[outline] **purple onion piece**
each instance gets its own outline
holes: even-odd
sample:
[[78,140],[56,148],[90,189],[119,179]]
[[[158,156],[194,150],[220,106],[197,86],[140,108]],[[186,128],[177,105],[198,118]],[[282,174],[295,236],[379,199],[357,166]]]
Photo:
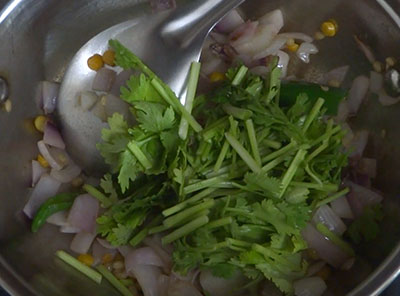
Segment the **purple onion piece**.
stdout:
[[90,233],[94,233],[96,228],[96,219],[98,214],[99,208],[99,203],[97,199],[88,194],[84,194],[79,196],[75,199],[68,216],[68,222],[70,226],[78,228],[82,231]]
[[103,68],[98,71],[97,71],[96,75],[93,80],[92,89],[96,91],[100,91],[109,92],[115,80],[116,76],[116,72],[110,69],[106,68]]
[[51,122],[47,121],[44,130],[43,142],[48,145],[58,148],[63,149],[65,149],[65,144],[63,140],[61,135],[58,130]]

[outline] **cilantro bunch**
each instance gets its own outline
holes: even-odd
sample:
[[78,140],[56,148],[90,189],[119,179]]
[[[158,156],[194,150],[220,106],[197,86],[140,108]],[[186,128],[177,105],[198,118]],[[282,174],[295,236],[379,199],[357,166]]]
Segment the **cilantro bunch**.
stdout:
[[[292,293],[292,281],[305,276],[307,265],[300,252],[308,248],[300,233],[317,207],[327,202],[329,197],[340,189],[342,167],[347,166],[347,157],[340,144],[345,132],[325,115],[324,98],[311,99],[305,92],[298,95],[294,104],[289,105],[280,103],[281,72],[275,61],[270,64],[270,75],[265,79],[251,73],[243,66],[229,69],[225,81],[209,94],[190,100],[190,106],[182,106],[172,91],[140,60],[118,42],[113,40],[109,43],[116,53],[116,64],[126,69],[137,69],[141,73],[131,77],[121,91],[121,97],[130,104],[137,123],[130,127],[121,115],[115,114],[108,119],[109,127],[102,132],[103,142],[97,145],[112,172],[104,177],[101,184],[106,210],[98,220],[99,233],[114,245],[130,244],[136,246],[149,234],[162,233],[162,243],[174,245],[173,261],[175,270],[184,274],[196,267],[210,269],[217,276],[228,277],[240,269],[253,283],[265,278],[272,280],[283,292]],[[198,67],[192,66],[189,92],[194,96],[198,75]]]

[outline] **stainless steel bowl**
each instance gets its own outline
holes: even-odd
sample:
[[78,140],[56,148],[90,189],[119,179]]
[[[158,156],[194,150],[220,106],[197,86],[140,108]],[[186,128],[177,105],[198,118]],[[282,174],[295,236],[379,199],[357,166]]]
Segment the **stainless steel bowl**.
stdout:
[[[34,99],[36,82],[44,79],[58,81],[62,79],[65,68],[72,56],[86,41],[99,32],[117,23],[151,13],[148,3],[143,0],[16,0],[10,1],[0,0],[0,64],[0,76],[8,80],[12,109],[10,113],[0,111],[0,283],[14,295],[114,295],[114,291],[105,284],[100,287],[82,277],[53,258],[55,250],[66,247],[71,236],[59,233],[55,227],[47,225],[38,234],[32,235],[29,230],[29,223],[20,212],[28,196],[30,179],[30,160],[37,155],[36,142],[40,136],[31,129],[31,119],[38,113]],[[394,12],[400,12],[400,0],[332,0],[328,1],[314,0],[249,0],[241,7],[249,17],[254,18],[274,8],[282,8],[286,21],[285,31],[301,31],[312,35],[323,20],[333,17],[339,22],[340,31],[337,37],[317,42],[321,53],[314,57],[311,65],[294,64],[291,70],[299,76],[312,80],[328,69],[347,64],[352,65],[348,80],[361,73],[368,73],[370,66],[354,43],[353,35],[357,34],[369,43],[382,61],[387,56],[398,55],[400,47],[400,19]],[[381,108],[375,99],[370,99],[354,122],[355,126],[371,129],[372,139],[366,152],[379,158],[378,176],[374,185],[385,193],[385,208],[387,215],[381,237],[372,244],[362,246],[359,251],[370,263],[358,262],[351,272],[333,275],[334,294],[341,295],[351,291],[349,295],[377,295],[400,273],[400,229],[398,225],[400,218],[399,190],[400,168],[400,135],[397,129],[400,106]],[[386,137],[382,138],[382,130],[386,130]]]

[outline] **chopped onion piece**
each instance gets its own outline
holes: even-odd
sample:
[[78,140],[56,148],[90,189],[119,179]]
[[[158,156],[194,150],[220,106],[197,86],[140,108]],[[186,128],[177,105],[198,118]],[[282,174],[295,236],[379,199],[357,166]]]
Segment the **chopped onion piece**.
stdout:
[[169,249],[170,245],[166,245],[166,246],[162,245],[160,236],[155,235],[150,237],[146,237],[143,241],[143,243],[154,250],[161,259],[163,262],[164,266],[168,269],[172,268],[173,263],[171,257],[172,253]]
[[238,50],[238,49],[241,45],[249,43],[252,39],[255,34],[256,34],[259,23],[256,21],[252,22],[248,21],[247,22],[241,25],[237,28],[229,35],[229,39],[231,43],[231,44],[239,53],[243,53]]
[[99,203],[97,199],[88,194],[80,195],[75,199],[68,216],[68,223],[72,226],[78,228],[83,231],[90,233],[94,233],[96,228],[96,220],[98,213],[99,207]]
[[346,261],[349,257],[342,249],[334,244],[327,238],[320,233],[313,225],[309,224],[301,231],[303,238],[307,241],[308,247],[315,250],[321,259],[336,268],[341,267]]
[[349,181],[346,181],[346,185],[350,187],[351,190],[347,196],[348,201],[356,217],[360,216],[363,212],[365,207],[381,203],[383,197],[379,194],[367,188]]
[[109,249],[115,249],[118,248],[110,244],[107,240],[99,238],[97,238],[98,243],[102,245],[104,248]]
[[[211,31],[209,35],[211,39],[220,44],[224,44],[228,42],[228,36],[224,34],[219,33],[214,31]],[[207,45],[210,46],[210,44]]]
[[273,39],[271,43],[267,48],[253,56],[253,59],[257,60],[268,56],[271,55],[275,55],[280,49],[284,47],[288,39],[288,38],[283,37],[280,35],[282,34],[278,35]]
[[65,144],[58,130],[51,122],[47,121],[44,130],[43,142],[48,145],[58,148],[63,149],[65,149]]
[[126,85],[126,83],[133,74],[133,72],[130,68],[129,70],[124,70],[117,74],[114,82],[111,89],[110,93],[118,97],[120,96],[121,92],[121,87]]
[[123,245],[125,246],[121,246],[117,248],[121,255],[125,258],[128,256],[126,255],[128,255],[135,250],[134,248],[128,245]]
[[301,60],[305,63],[309,63],[310,61],[310,55],[313,54],[317,54],[319,51],[317,47],[314,44],[306,42],[303,42],[298,49],[296,53],[300,60]]
[[152,248],[148,247],[144,247],[136,249],[128,254],[125,259],[126,270],[128,273],[137,265],[149,265],[161,267],[164,267],[164,263],[158,255]]
[[74,237],[70,245],[70,249],[75,252],[79,254],[87,254],[96,236],[96,233],[78,232]]
[[346,219],[354,219],[354,215],[350,206],[345,196],[341,196],[343,197],[340,197],[331,202],[331,207],[334,212],[340,217]]
[[199,292],[199,291],[195,286],[188,282],[179,280],[170,280],[169,286],[168,289],[168,296],[202,296],[203,294]]
[[349,106],[347,100],[344,100],[340,102],[338,109],[338,113],[336,118],[337,122],[344,122],[346,121],[348,117],[350,112],[349,110]]
[[223,33],[230,33],[238,27],[244,23],[244,21],[237,9],[234,9],[229,12],[219,21],[215,27],[216,31]]
[[[150,265],[135,265],[130,267],[130,272],[127,274],[133,275],[137,280],[143,292],[144,296],[156,296],[161,295],[162,291],[161,292],[160,286],[158,280],[161,275],[161,271],[159,267],[154,266]],[[128,268],[127,264],[124,265]]]
[[307,278],[304,278],[297,281],[293,283],[294,290],[294,294],[297,296],[321,296],[326,291],[327,287],[323,279],[319,277],[311,277]]
[[99,98],[95,92],[91,91],[84,91],[80,93],[78,100],[79,105],[83,111],[87,111],[89,110],[95,105]]
[[327,263],[323,261],[319,261],[309,266],[307,270],[307,276],[309,277],[314,275],[322,269],[326,264]]
[[68,225],[67,219],[68,213],[67,211],[61,211],[54,213],[54,214],[47,218],[46,222],[53,225],[60,226],[64,226]]
[[93,90],[106,92],[110,91],[116,77],[116,72],[110,69],[106,68],[101,68],[96,74],[93,81],[92,88]]
[[37,143],[39,151],[53,169],[60,170],[66,165],[69,160],[69,158],[65,151],[54,147],[50,147],[42,140]]
[[63,233],[68,233],[70,234],[75,233],[73,234],[81,232],[81,230],[79,228],[71,226],[68,224],[69,225],[61,226],[60,228],[60,232]]
[[356,114],[358,112],[359,108],[360,107],[368,92],[369,86],[369,80],[370,79],[365,76],[361,75],[357,77],[356,77],[353,82],[349,92],[348,99],[349,112],[352,114]]
[[125,120],[129,120],[131,117],[131,113],[129,109],[129,105],[124,101],[118,97],[111,94],[102,97],[102,101],[103,99],[105,103],[105,109],[106,115],[107,117],[111,117],[114,113],[117,113],[122,114]]
[[53,178],[47,174],[43,174],[34,188],[29,198],[29,199],[24,208],[23,211],[29,218],[33,218],[36,212],[39,208],[46,200],[55,195],[58,191],[60,187],[61,183]]
[[367,145],[369,136],[369,132],[366,130],[361,130],[355,132],[353,140],[351,144],[350,149],[352,149],[350,155],[351,158],[361,158]]
[[68,165],[64,168],[62,170],[58,170],[52,169],[50,173],[51,176],[62,183],[69,183],[75,178],[79,176],[81,172],[81,168],[75,164],[72,160],[70,160]]
[[316,226],[319,222],[320,223],[324,224],[329,230],[335,233],[340,236],[345,232],[347,228],[345,224],[343,222],[332,210],[328,205],[323,205],[319,208],[318,208],[313,217],[312,220]]
[[382,90],[383,86],[384,79],[382,74],[374,71],[371,71],[370,74],[370,91],[375,94],[377,94]]
[[57,104],[57,100],[59,92],[59,84],[57,83],[46,81],[42,81],[41,84],[42,84],[41,88],[42,94],[42,98],[43,102],[42,104],[45,114],[49,114],[54,112],[55,109]]
[[210,270],[204,270],[200,272],[200,284],[204,291],[205,291],[211,295],[216,296],[220,296],[231,295],[235,292],[239,292],[237,291],[246,284],[247,280],[240,271],[236,271],[234,275],[227,279],[219,277],[214,276]]
[[344,131],[346,131],[346,133],[343,139],[342,138],[342,143],[344,147],[348,150],[354,138],[354,134],[352,130],[349,125],[345,122],[341,123],[341,126]]
[[94,106],[91,111],[92,113],[102,121],[105,122],[107,121],[106,104],[106,100],[104,96],[94,105]]
[[39,180],[42,175],[48,172],[48,169],[41,166],[39,162],[35,160],[32,160],[32,187],[34,187]]

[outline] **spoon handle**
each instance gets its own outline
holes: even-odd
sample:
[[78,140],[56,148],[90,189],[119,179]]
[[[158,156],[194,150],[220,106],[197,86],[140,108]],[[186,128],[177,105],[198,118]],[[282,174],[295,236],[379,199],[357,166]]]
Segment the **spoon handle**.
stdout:
[[171,39],[183,48],[189,47],[192,42],[201,38],[205,38],[214,25],[230,11],[245,1],[245,0],[193,0],[188,3],[177,8],[168,18],[161,29],[161,34],[165,40]]

